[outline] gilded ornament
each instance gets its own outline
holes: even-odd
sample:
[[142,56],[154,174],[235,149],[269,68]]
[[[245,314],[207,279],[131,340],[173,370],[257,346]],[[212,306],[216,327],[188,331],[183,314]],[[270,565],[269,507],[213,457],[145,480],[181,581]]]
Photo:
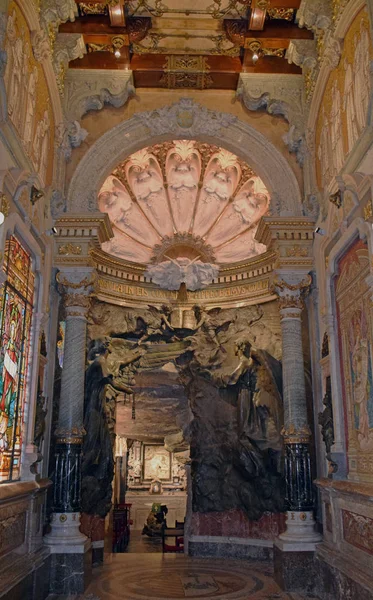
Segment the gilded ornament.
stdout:
[[284,438],[285,444],[310,444],[310,439],[312,434],[309,425],[304,425],[298,428],[295,425],[291,423],[288,427],[284,427],[281,432]]
[[91,15],[107,15],[108,13],[108,6],[102,3],[92,2],[80,2],[79,5],[79,9],[80,13],[82,16]]
[[373,209],[372,202],[370,199],[365,206],[364,209],[364,219],[367,220],[373,217]]
[[267,11],[267,15],[272,19],[278,19],[282,20],[293,21],[295,10],[296,9],[290,8],[291,9],[283,8],[269,8]]
[[171,55],[166,57],[166,62],[163,67],[164,72],[160,80],[161,85],[170,89],[182,88],[205,89],[213,85],[213,78],[208,74],[209,68],[206,56],[192,56],[186,55],[182,56],[176,55]]
[[[301,311],[304,307],[304,303],[303,299],[299,296],[291,295],[287,294],[278,298],[280,307],[280,311],[284,309],[297,309]],[[282,318],[291,318],[300,319],[300,313],[288,313],[282,316]]]
[[4,216],[5,217],[7,217],[9,215],[10,207],[10,203],[5,194],[1,192],[0,197],[0,209]]
[[67,243],[67,244],[59,246],[58,249],[58,254],[60,255],[64,255],[66,256],[71,254],[76,255],[80,255],[82,252],[82,247],[79,245],[74,245],[71,243]]
[[304,257],[308,256],[308,248],[306,247],[298,246],[295,246],[291,247],[287,247],[286,250],[286,256],[289,257]]
[[[80,307],[85,309],[89,309],[90,307],[91,300],[90,296],[83,294],[78,294],[74,293],[72,294],[66,294],[64,302],[66,308],[71,307]],[[70,316],[82,316],[79,312],[74,315],[70,312],[69,313]]]
[[276,277],[274,280],[273,285],[278,288],[282,290],[286,289],[292,291],[301,291],[306,289],[310,286],[312,282],[312,278],[310,274],[308,274],[302,281],[297,284],[291,284],[279,279]]
[[62,274],[60,271],[56,276],[56,279],[58,283],[68,288],[75,289],[83,288],[87,288],[88,287],[94,283],[96,278],[96,274],[95,273],[91,273],[90,277],[87,277],[82,280],[78,283],[68,281]]

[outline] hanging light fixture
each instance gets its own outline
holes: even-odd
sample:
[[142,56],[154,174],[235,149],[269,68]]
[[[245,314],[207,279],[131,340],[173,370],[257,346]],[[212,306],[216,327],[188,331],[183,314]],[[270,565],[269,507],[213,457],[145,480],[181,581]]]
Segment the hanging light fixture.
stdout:
[[118,60],[121,56],[121,52],[120,49],[124,46],[125,42],[124,38],[121,36],[115,36],[111,39],[114,55]]
[[259,58],[262,53],[262,47],[261,43],[257,40],[253,40],[248,44],[248,48],[251,50],[252,54],[252,61],[254,65],[254,67]]

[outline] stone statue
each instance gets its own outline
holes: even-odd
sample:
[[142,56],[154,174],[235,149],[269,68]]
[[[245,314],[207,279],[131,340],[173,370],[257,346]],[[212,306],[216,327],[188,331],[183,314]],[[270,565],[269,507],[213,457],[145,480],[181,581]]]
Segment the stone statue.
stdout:
[[321,427],[321,431],[326,450],[326,457],[329,464],[328,473],[328,478],[332,479],[334,473],[336,473],[338,469],[338,465],[333,460],[331,456],[331,449],[335,442],[334,435],[334,429],[333,412],[331,390],[331,381],[329,376],[326,381],[326,391],[323,400],[324,410],[318,414],[318,422]]
[[168,332],[169,334],[174,329],[170,322],[170,318],[172,309],[169,305],[164,305],[159,309],[149,304],[147,313],[143,319],[140,317],[144,324],[145,331],[139,340],[138,344],[140,345],[146,341],[152,336],[159,335],[161,336]]
[[[82,476],[82,511],[89,514],[96,514],[104,518],[111,508],[112,486],[112,481],[114,473],[114,466],[112,438],[106,414],[106,394],[108,384],[120,393],[133,394],[132,388],[118,381],[108,371],[109,341],[98,339],[91,342],[88,353],[89,366],[86,371],[86,376],[84,410],[84,427],[86,432],[83,443]],[[122,359],[121,363],[125,365],[138,360],[141,354],[140,352],[134,352],[128,357]]]
[[225,353],[220,353],[219,361],[207,366],[202,348],[195,352],[183,374],[194,419],[191,428],[193,499],[193,512],[209,512],[242,509],[250,519],[259,519],[265,511],[280,512],[284,510],[284,483],[282,475],[282,439],[280,434],[283,420],[281,363],[265,351],[253,348],[250,343],[227,338],[225,345]]

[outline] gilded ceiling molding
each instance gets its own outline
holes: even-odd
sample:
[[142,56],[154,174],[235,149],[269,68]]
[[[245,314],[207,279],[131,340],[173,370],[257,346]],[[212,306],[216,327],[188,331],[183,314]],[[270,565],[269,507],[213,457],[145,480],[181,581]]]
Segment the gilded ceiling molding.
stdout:
[[289,124],[289,132],[282,137],[290,152],[295,152],[299,164],[303,165],[306,149],[304,124],[303,87],[303,77],[294,75],[290,76],[281,74],[255,74],[241,73],[236,93],[248,110],[257,110],[264,107],[269,114],[283,116]]
[[[300,188],[294,173],[285,158],[265,136],[249,125],[230,114],[210,110],[190,99],[182,99],[178,102],[150,112],[138,113],[109,130],[96,141],[80,161],[71,180],[68,193],[67,210],[77,212],[96,211],[98,193],[107,176],[127,157],[138,150],[163,141],[179,139],[194,139],[215,144],[229,150],[250,164],[266,186],[271,196],[275,198],[275,204],[270,206],[275,213],[285,215],[302,215]],[[79,95],[76,102],[79,107]],[[83,103],[86,97],[82,94]]]
[[68,121],[72,122],[78,121],[90,110],[101,110],[105,104],[110,104],[117,108],[123,106],[127,101],[135,92],[131,71],[124,71],[100,69],[69,69],[66,75],[65,81],[64,102],[65,113]]

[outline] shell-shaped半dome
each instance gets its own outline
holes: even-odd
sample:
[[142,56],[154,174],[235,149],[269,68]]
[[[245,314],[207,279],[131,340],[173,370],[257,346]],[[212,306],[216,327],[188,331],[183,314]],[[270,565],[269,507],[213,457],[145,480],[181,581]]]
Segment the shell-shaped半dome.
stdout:
[[245,260],[265,252],[266,247],[254,240],[259,219],[269,210],[270,196],[262,181],[247,164],[229,151],[210,144],[188,140],[179,140],[155,145],[143,149],[131,155],[108,176],[99,192],[98,201],[100,212],[108,213],[114,232],[114,238],[101,247],[107,253],[131,262],[145,264],[162,260],[166,255],[175,258],[185,256],[192,258],[199,256],[205,261],[220,264],[231,264]]

